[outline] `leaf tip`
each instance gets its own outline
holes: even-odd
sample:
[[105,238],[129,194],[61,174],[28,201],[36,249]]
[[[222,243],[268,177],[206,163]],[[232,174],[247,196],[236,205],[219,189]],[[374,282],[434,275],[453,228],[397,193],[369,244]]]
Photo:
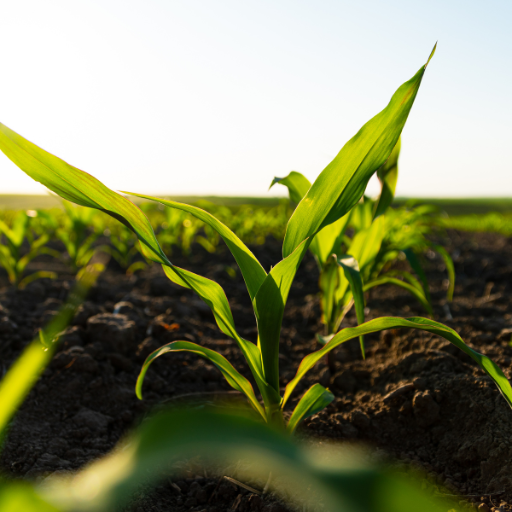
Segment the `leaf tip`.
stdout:
[[436,51],[437,46],[438,42],[436,40],[436,42],[425,65],[424,68],[425,69],[426,69],[430,61],[433,57]]
[[274,178],[271,183],[268,190],[270,190],[275,184],[280,182],[283,178],[275,177]]

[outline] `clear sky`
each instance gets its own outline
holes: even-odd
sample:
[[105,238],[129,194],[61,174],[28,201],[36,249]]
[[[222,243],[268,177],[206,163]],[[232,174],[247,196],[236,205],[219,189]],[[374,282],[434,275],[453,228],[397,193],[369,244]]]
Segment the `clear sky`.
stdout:
[[[512,28],[512,0],[361,0],[353,1],[307,0],[18,0],[2,4],[0,23],[1,70],[0,95],[0,121],[38,145],[99,178],[112,188],[154,194],[266,195],[271,179],[297,169],[313,180],[364,123],[385,107],[393,92],[424,64],[435,42],[439,41],[437,52],[428,69],[404,132],[397,193],[403,196],[512,196]],[[0,155],[1,193],[37,193],[45,190]]]

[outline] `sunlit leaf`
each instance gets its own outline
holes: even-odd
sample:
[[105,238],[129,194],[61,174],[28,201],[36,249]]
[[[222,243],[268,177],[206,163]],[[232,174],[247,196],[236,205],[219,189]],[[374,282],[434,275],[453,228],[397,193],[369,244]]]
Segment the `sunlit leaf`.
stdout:
[[355,136],[344,146],[336,157],[321,173],[297,207],[289,221],[283,246],[283,256],[288,256],[305,239],[315,234],[323,227],[342,217],[357,203],[363,194],[369,180],[375,171],[385,163],[397,143],[419,89],[426,67],[426,63],[410,80],[406,82],[396,91],[387,107],[365,124]]
[[185,341],[175,341],[161,347],[152,353],[146,358],[137,380],[136,391],[138,397],[142,399],[142,386],[145,375],[149,367],[154,360],[163,355],[172,352],[189,352],[200,356],[212,362],[219,370],[231,386],[245,395],[254,409],[259,412],[263,419],[266,419],[264,410],[256,398],[252,386],[249,381],[236,370],[229,361],[220,354],[214,351],[191,342]]
[[429,319],[418,317],[412,317],[407,319],[392,317],[381,317],[356,327],[344,329],[337,334],[321,349],[305,357],[301,363],[294,379],[287,385],[283,399],[283,405],[287,400],[301,378],[327,353],[343,343],[358,336],[389,329],[404,328],[413,328],[430,332],[449,341],[468,355],[485,371],[494,382],[508,403],[512,408],[512,389],[509,382],[499,367],[489,358],[466,345],[460,336],[452,329],[444,325]]
[[400,154],[401,144],[401,139],[399,138],[397,143],[387,160],[377,171],[377,175],[381,184],[381,193],[376,204],[374,212],[374,218],[378,217],[384,213],[393,201],[395,193],[398,176],[398,159]]
[[287,427],[288,432],[293,433],[300,422],[304,419],[322,410],[334,400],[334,395],[328,390],[319,384],[317,383],[307,390],[295,408],[288,422]]

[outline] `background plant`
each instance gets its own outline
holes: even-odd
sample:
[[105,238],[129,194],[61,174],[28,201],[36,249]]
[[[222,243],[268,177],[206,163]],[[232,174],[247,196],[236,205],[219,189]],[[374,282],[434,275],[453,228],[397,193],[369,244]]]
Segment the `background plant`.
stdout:
[[67,201],[62,202],[66,214],[60,217],[61,222],[55,232],[56,236],[64,245],[70,260],[71,267],[75,271],[86,266],[95,251],[94,243],[101,235],[105,228],[103,219],[93,210],[74,205]]
[[[355,306],[357,320],[360,325],[365,319],[365,302],[364,293],[374,287],[389,284],[401,287],[416,297],[429,314],[434,315],[426,276],[417,254],[429,248],[437,250],[445,260],[450,280],[447,300],[452,300],[455,274],[452,260],[444,248],[430,243],[425,236],[431,232],[431,219],[427,216],[435,210],[427,205],[412,208],[408,205],[397,209],[390,209],[395,193],[398,174],[398,162],[401,145],[400,138],[385,163],[376,171],[381,185],[381,193],[375,201],[366,196],[346,215],[323,229],[315,237],[310,247],[319,268],[320,301],[325,332],[317,335],[318,341],[324,346],[338,330],[342,321],[350,309]],[[300,173],[293,171],[284,178],[274,178],[270,187],[277,183],[287,186],[291,204],[299,204],[311,187],[309,180]],[[389,270],[402,254],[406,257],[417,276],[408,271]],[[360,342],[362,355],[364,359],[364,341],[361,336]],[[334,369],[334,360],[328,357],[329,368]],[[353,237],[347,236],[347,227],[353,231]]]
[[[50,235],[46,233],[36,235],[30,226],[32,217],[37,216],[37,211],[24,212],[26,211],[19,211],[11,215],[11,225],[9,226],[6,219],[0,221],[0,232],[3,236],[4,243],[0,243],[0,265],[6,270],[10,283],[20,288],[24,288],[28,284],[36,279],[45,278],[57,278],[55,272],[40,270],[24,277],[23,276],[28,264],[36,257],[42,254],[49,254],[55,256],[55,252],[45,246],[50,239]],[[28,246],[27,250],[23,251],[24,242]]]

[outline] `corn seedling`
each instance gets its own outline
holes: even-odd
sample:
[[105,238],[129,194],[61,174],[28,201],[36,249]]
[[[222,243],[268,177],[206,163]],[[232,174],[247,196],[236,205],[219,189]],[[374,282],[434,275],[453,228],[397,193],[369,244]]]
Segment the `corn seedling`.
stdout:
[[235,369],[231,363],[219,353],[188,341],[173,341],[147,356],[135,388],[141,398],[144,377],[151,363],[163,354],[184,351],[206,358],[217,367],[232,387],[245,395],[249,403],[265,422],[293,432],[302,419],[324,408],[334,399],[332,393],[319,384],[315,384],[305,392],[286,423],[283,414],[284,408],[300,380],[321,358],[344,342],[380,330],[404,327],[425,330],[448,340],[475,360],[497,385],[508,403],[512,405],[512,388],[501,370],[490,359],[468,347],[454,330],[430,319],[415,317],[407,319],[391,317],[378,318],[355,327],[341,330],[322,348],[305,357],[298,369],[296,376],[289,382],[281,396],[279,382],[279,344],[282,318],[291,285],[300,264],[314,237],[324,228],[342,220],[359,201],[371,176],[385,163],[397,143],[419,89],[426,68],[424,64],[411,79],[400,86],[384,109],[362,127],[323,171],[298,205],[288,223],[283,244],[283,259],[267,273],[246,245],[226,226],[209,213],[194,206],[139,194],[134,195],[190,214],[215,229],[228,246],[238,265],[245,282],[257,321],[258,337],[254,342],[242,338],[237,332],[230,307],[223,289],[215,282],[172,264],[163,251],[147,218],[137,206],[124,197],[112,191],[95,178],[36,146],[5,126],[0,124],[0,149],[27,174],[70,201],[102,211],[121,221],[135,232],[146,257],[161,264],[167,277],[176,284],[194,290],[211,309],[220,330],[235,340],[245,358],[261,396],[263,405],[258,399],[250,381]]
[[140,254],[139,248],[137,243],[137,239],[134,235],[133,231],[123,224],[117,222],[113,223],[109,223],[103,232],[103,235],[108,237],[109,241],[109,245],[101,245],[101,250],[110,255],[128,275],[133,274],[135,271],[144,269],[147,265],[144,261],[139,260],[135,261],[136,256]]
[[[374,201],[366,196],[346,215],[317,233],[309,247],[319,267],[320,301],[325,332],[316,336],[321,345],[325,345],[338,330],[345,316],[354,305],[358,323],[362,324],[365,319],[365,302],[364,293],[374,287],[389,284],[401,287],[416,297],[429,314],[433,315],[427,279],[417,256],[417,251],[430,247],[435,248],[445,260],[449,273],[451,285],[448,294],[450,301],[453,294],[454,273],[452,260],[443,247],[430,245],[423,234],[429,229],[419,223],[422,216],[428,212],[429,207],[420,207],[411,213],[404,208],[396,211],[389,208],[394,197],[398,175],[398,160],[401,146],[400,138],[387,160],[377,171],[381,186],[380,196]],[[287,186],[291,203],[299,204],[311,188],[309,180],[300,173],[293,171],[284,178],[274,178],[270,187],[277,183]],[[392,263],[398,259],[404,253],[418,278],[408,272],[380,274]],[[334,361],[331,353],[328,358],[328,366],[334,371]],[[354,235],[351,239],[345,234],[348,227],[354,229]],[[361,352],[364,359],[364,338],[360,337]]]
[[63,201],[63,206],[66,214],[62,217],[62,223],[56,231],[56,236],[64,245],[69,257],[72,268],[75,272],[87,265],[95,251],[94,243],[101,235],[104,229],[104,221],[91,209],[74,206],[67,201]]
[[[44,245],[49,241],[49,234],[43,234],[35,237],[30,228],[30,222],[32,217],[38,214],[34,211],[27,212],[19,211],[15,215],[12,221],[12,225],[10,228],[4,220],[0,220],[0,232],[4,237],[6,244],[0,244],[0,264],[6,270],[10,283],[20,288],[23,288],[36,279],[45,278],[49,278],[53,279],[57,277],[54,272],[46,271],[38,271],[24,277],[23,276],[27,266],[34,258],[42,254],[56,255]],[[22,247],[25,241],[29,247],[26,253],[22,255]]]

